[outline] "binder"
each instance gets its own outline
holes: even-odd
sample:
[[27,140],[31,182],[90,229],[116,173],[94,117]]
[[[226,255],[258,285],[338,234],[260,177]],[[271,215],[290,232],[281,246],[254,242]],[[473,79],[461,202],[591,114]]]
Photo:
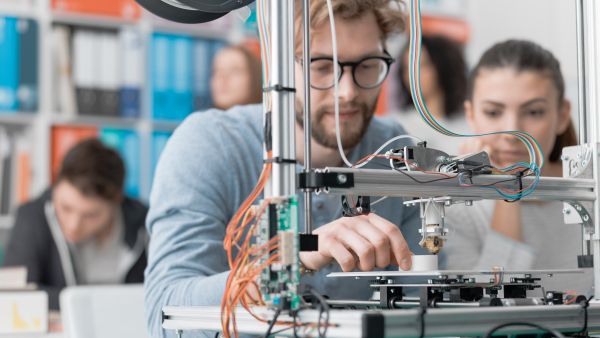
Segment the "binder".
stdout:
[[100,73],[99,68],[99,62],[100,42],[99,36],[96,32],[89,30],[75,29],[73,36],[73,56],[74,70],[73,74],[76,91],[77,110],[79,114],[86,115],[98,115],[99,101],[98,78]]
[[100,138],[106,145],[111,147],[118,151],[124,161],[126,170],[125,187],[125,193],[130,196],[136,198],[140,197],[140,151],[140,139],[136,132],[131,130],[110,128],[103,128],[100,132]]
[[73,60],[73,50],[71,42],[71,29],[65,26],[54,26],[52,30],[53,51],[54,59],[54,81],[57,85],[57,96],[55,102],[55,108],[61,115],[73,117],[77,112],[77,105],[73,74],[74,72],[72,64]]
[[173,56],[171,59],[172,63],[170,68],[172,77],[171,98],[171,104],[169,108],[169,114],[165,117],[169,120],[181,121],[193,111],[193,81],[194,77],[193,68],[193,41],[191,37],[183,36],[170,36]]
[[143,84],[143,69],[140,61],[143,56],[143,45],[141,36],[136,30],[124,28],[119,34],[120,65],[120,72],[121,76],[120,83],[120,115],[123,117],[136,118],[141,116],[141,88]]
[[2,71],[0,71],[0,112],[14,112],[18,110],[19,104],[17,97],[17,91],[19,83],[19,73],[20,65],[18,51],[19,53],[19,38],[17,28],[18,19],[11,17],[0,17],[0,65],[2,65]]
[[157,165],[161,154],[165,147],[169,138],[171,137],[172,133],[164,131],[154,131],[152,135],[151,154],[151,174],[150,179],[151,177],[150,187],[154,179],[155,174]]
[[28,19],[19,19],[17,23],[17,28],[20,42],[19,47],[20,62],[19,73],[19,85],[17,95],[19,106],[19,111],[24,112],[33,112],[38,110],[38,99],[39,95],[38,84],[38,57],[39,53],[38,48],[38,25],[34,20]]
[[196,63],[194,74],[194,83],[195,87],[194,94],[194,110],[197,111],[206,110],[212,106],[212,102],[210,90],[210,81],[212,70],[213,49],[210,40],[202,39],[197,39],[194,44],[194,59]]
[[58,11],[80,13],[107,16],[120,17],[128,19],[136,19],[140,17],[141,11],[140,7],[132,0],[104,0],[100,1],[94,0],[52,0],[52,8]]
[[90,109],[85,110],[96,114],[106,116],[118,116],[120,111],[119,92],[119,58],[117,34],[110,32],[98,31],[92,33],[94,41],[97,41],[96,45],[97,59],[98,63],[95,66],[96,71],[95,82],[93,87],[97,89],[98,97],[98,104],[97,111]]
[[169,65],[171,64],[170,43],[168,35],[159,33],[155,33],[152,38],[151,55],[150,54],[152,85],[152,115],[154,119],[159,120],[166,119],[168,115],[170,82],[169,77]]
[[98,134],[97,128],[93,126],[74,126],[58,125],[52,127],[51,136],[51,172],[52,182],[54,182],[59,170],[63,159],[67,152],[75,145],[81,141],[88,138],[96,138]]

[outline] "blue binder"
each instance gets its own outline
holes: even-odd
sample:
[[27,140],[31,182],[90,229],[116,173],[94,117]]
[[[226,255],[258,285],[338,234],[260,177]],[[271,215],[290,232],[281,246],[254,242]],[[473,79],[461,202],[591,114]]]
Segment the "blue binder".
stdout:
[[169,97],[170,93],[169,65],[172,64],[170,60],[172,55],[169,51],[170,47],[170,43],[168,35],[159,33],[155,33],[152,38],[152,42],[150,50],[150,69],[152,81],[152,115],[154,119],[161,120],[165,119],[168,115],[170,101]]
[[38,74],[38,58],[39,54],[38,47],[38,25],[36,21],[29,19],[20,19],[17,24],[17,28],[19,35],[20,48],[19,49],[20,60],[19,75],[19,87],[17,91],[17,96],[19,104],[19,110],[23,112],[32,112],[37,111],[39,99]]
[[17,23],[18,19],[11,17],[0,17],[0,63],[2,70],[0,73],[0,112],[14,112],[18,110],[19,106],[17,95],[19,80],[19,71],[20,67],[19,56],[19,38],[17,28]]
[[152,186],[152,182],[153,182],[156,170],[160,156],[166,145],[168,140],[172,134],[171,132],[161,131],[156,131],[152,134],[151,157],[151,182],[150,186]]
[[125,189],[125,193],[129,196],[136,198],[140,198],[140,182],[141,178],[140,171],[140,139],[135,131],[123,129],[103,128],[100,132],[100,138],[106,145],[111,147],[118,151],[124,161],[126,170]]
[[137,118],[141,116],[141,88],[143,84],[143,71],[139,64],[140,59],[143,55],[143,47],[142,38],[136,30],[130,29],[124,29],[119,34],[119,39],[121,51],[120,52],[123,72],[119,95],[120,107],[120,114],[122,117]]
[[136,118],[140,117],[140,89],[136,87],[121,87],[119,92],[120,98],[120,116],[128,118]]
[[171,58],[172,64],[171,68],[172,72],[172,86],[171,90],[172,106],[171,113],[166,117],[170,120],[181,121],[193,111],[193,82],[194,78],[193,67],[193,38],[185,36],[172,36],[171,41],[173,57]]
[[211,40],[199,39],[195,42],[194,51],[195,68],[194,75],[194,110],[201,111],[208,109],[212,107],[212,102],[210,88],[210,82],[212,70],[212,66],[213,52]]

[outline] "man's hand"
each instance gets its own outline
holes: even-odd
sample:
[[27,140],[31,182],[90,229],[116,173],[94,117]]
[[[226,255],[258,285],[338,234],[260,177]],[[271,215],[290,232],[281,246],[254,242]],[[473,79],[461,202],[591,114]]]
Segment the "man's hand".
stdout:
[[372,271],[375,267],[384,268],[391,264],[398,265],[404,270],[410,270],[412,262],[412,254],[402,234],[396,225],[370,212],[369,216],[343,217],[316,229],[313,234],[318,234],[319,251],[313,252],[300,252],[300,258],[305,267],[312,270],[318,270],[333,260],[337,261],[345,272],[351,271],[357,268],[363,271]]

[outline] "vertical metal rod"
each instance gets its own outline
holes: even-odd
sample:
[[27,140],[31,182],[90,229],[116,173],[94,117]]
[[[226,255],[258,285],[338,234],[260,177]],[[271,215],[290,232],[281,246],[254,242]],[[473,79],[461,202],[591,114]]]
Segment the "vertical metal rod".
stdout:
[[586,113],[587,105],[586,101],[587,95],[586,91],[585,70],[586,70],[585,63],[585,23],[583,9],[583,0],[576,0],[576,29],[577,51],[578,84],[578,114],[579,144],[583,144],[588,142],[587,127],[587,118]]
[[[304,85],[304,165],[304,172],[309,173],[311,170],[311,137],[312,133],[311,122],[310,71],[310,0],[304,0],[303,5],[303,63]],[[304,207],[305,233],[309,234],[312,233],[313,228],[312,217],[312,189],[306,189],[304,192]]]
[[295,93],[289,89],[294,88],[294,0],[272,0],[270,4],[270,18],[271,32],[271,53],[270,86],[277,89],[272,90],[272,114],[271,118],[273,154],[274,161],[270,180],[272,197],[287,197],[296,195],[296,186],[295,182],[296,168],[294,163],[286,160],[295,160],[295,120],[294,111]]
[[594,151],[593,158],[593,177],[595,181],[595,189],[596,199],[594,202],[594,231],[591,242],[594,260],[594,295],[595,301],[600,301],[600,149],[599,145],[600,139],[600,118],[598,115],[600,112],[600,68],[596,61],[600,58],[600,4],[595,0],[581,0],[581,5],[582,29],[585,33],[582,38],[583,43],[583,62],[585,66],[584,72],[578,75],[583,78],[585,83],[585,113],[586,123],[589,133],[586,138],[587,142],[591,143]]

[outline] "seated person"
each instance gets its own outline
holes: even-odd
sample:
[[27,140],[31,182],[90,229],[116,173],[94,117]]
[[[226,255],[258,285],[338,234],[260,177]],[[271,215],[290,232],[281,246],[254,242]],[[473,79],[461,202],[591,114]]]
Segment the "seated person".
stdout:
[[260,61],[252,52],[242,45],[224,47],[216,55],[213,61],[212,75],[210,84],[212,100],[214,107],[221,109],[228,109],[236,105],[242,105],[262,102],[262,82],[261,65]]
[[[538,141],[545,156],[545,164],[541,172],[542,176],[562,177],[562,163],[560,159],[562,148],[577,143],[570,115],[571,105],[565,97],[565,86],[559,62],[551,53],[535,43],[517,40],[509,40],[495,45],[486,51],[471,74],[468,96],[465,106],[466,118],[473,133],[483,133],[514,130],[526,131]],[[582,229],[575,225],[564,225],[561,201],[529,201],[511,202],[486,200],[474,202],[473,206],[456,205],[446,209],[446,220],[450,231],[444,252],[448,255],[448,269],[490,269],[497,266],[510,270],[553,269],[577,269],[577,255],[581,253]],[[494,167],[502,168],[520,162],[529,162],[529,156],[524,144],[508,133],[469,139],[463,146],[464,153],[486,150]],[[588,284],[583,283],[578,290],[585,290]]]
[[[420,84],[424,100],[431,114],[443,126],[453,132],[462,133],[467,131],[464,120],[463,105],[466,96],[467,70],[461,45],[443,36],[423,36],[420,71]],[[398,87],[400,91],[400,112],[395,116],[408,133],[426,140],[428,146],[444,151],[452,155],[458,154],[461,139],[447,137],[430,128],[415,109],[410,91],[409,72],[409,44],[403,48],[399,58],[401,62],[398,74]]]
[[[162,330],[162,307],[168,306],[220,305],[230,271],[224,244],[226,226],[256,184],[263,166],[263,114],[261,105],[237,106],[227,111],[214,110],[192,115],[174,132],[159,161],[151,195],[147,226],[151,237],[145,285],[148,328],[152,337],[174,336],[174,332]],[[340,77],[336,79],[333,73],[332,45],[326,0],[314,0],[310,2],[311,20],[311,45],[312,62],[307,66],[311,68],[311,110],[312,138],[312,163],[315,168],[345,165],[337,147],[333,109],[335,80],[339,83],[341,141],[350,162],[355,163],[393,137],[405,133],[397,123],[373,117],[382,82],[387,76],[391,59],[385,52],[385,42],[390,33],[402,29],[405,17],[397,1],[333,0],[339,61],[346,64]],[[314,233],[319,234],[319,252],[300,252],[301,264],[315,273],[302,275],[302,286],[310,285],[318,292],[337,299],[368,299],[372,293],[367,279],[333,279],[325,277],[329,272],[340,271],[410,268],[412,263],[411,251],[418,252],[418,232],[420,221],[417,208],[404,207],[400,198],[389,198],[376,205],[368,216],[342,217],[340,195],[320,194],[313,198]],[[295,61],[295,85],[296,91],[295,120],[297,171],[303,162],[303,92],[302,61]],[[296,35],[300,36],[302,20],[298,9],[295,22]],[[296,55],[302,55],[302,40],[296,40]],[[304,212],[298,212],[299,224],[303,224]],[[204,337],[215,337],[214,332],[197,335]],[[300,197],[298,210],[303,210],[303,201]],[[399,142],[391,146],[404,146],[406,142]],[[295,8],[301,8],[302,2],[298,0]]]
[[147,208],[139,202],[123,196],[125,170],[124,164],[118,153],[102,144],[98,139],[88,139],[78,144],[67,153],[63,161],[55,183],[38,198],[25,204],[18,208],[15,222],[9,241],[4,264],[8,266],[26,266],[28,271],[28,282],[36,283],[39,288],[48,292],[50,309],[58,309],[58,295],[65,286],[93,284],[142,283],[147,259],[145,251],[147,239],[144,224]]

